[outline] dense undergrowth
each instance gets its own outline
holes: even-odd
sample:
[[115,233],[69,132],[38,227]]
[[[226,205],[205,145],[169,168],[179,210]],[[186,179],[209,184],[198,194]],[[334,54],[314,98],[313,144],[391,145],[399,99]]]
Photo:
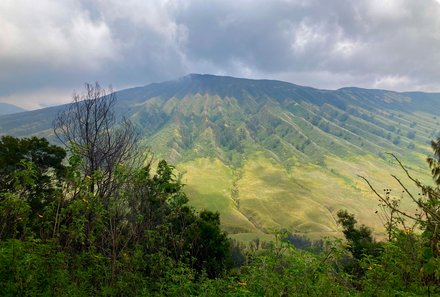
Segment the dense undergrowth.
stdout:
[[[387,220],[388,240],[376,243],[369,228],[358,225],[353,215],[341,210],[337,215],[346,240],[329,239],[313,242],[285,231],[277,232],[275,241],[269,243],[256,240],[247,244],[231,241],[220,228],[219,214],[206,211],[198,212],[188,206],[183,186],[173,173],[173,167],[161,160],[154,171],[150,161],[139,167],[119,163],[112,170],[110,178],[99,169],[87,174],[81,168],[83,160],[72,150],[67,160],[65,150],[39,138],[21,139],[5,136],[0,140],[0,296],[420,296],[440,295],[440,265],[438,220],[439,212],[439,189],[417,184],[424,195],[414,201],[421,212],[407,219],[391,196],[382,197]],[[438,177],[437,160],[431,159],[434,177]],[[407,220],[413,220],[410,228]]]

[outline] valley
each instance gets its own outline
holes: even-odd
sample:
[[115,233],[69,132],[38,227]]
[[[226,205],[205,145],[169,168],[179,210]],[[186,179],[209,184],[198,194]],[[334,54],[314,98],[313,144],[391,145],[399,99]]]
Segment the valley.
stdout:
[[[390,91],[347,88],[336,90],[320,90],[279,81],[242,79],[209,75],[192,74],[176,80],[118,91],[117,113],[132,121],[140,131],[144,149],[150,148],[158,160],[162,158],[176,165],[192,205],[197,209],[207,209],[221,213],[222,228],[234,238],[247,241],[256,237],[267,238],[276,230],[283,229],[313,238],[325,236],[342,236],[334,218],[339,209],[345,209],[355,214],[359,221],[373,228],[378,236],[383,236],[383,221],[378,213],[378,200],[358,175],[366,177],[380,192],[387,187],[399,198],[403,191],[390,174],[404,178],[404,174],[387,153],[393,153],[406,165],[415,176],[426,182],[430,182],[429,170],[425,160],[431,153],[429,142],[440,135],[440,93],[399,93]],[[0,133],[23,137],[32,135],[43,136],[55,142],[51,126],[53,119],[64,106],[59,106],[13,115],[0,116]],[[409,200],[402,197],[402,207],[409,207]]]

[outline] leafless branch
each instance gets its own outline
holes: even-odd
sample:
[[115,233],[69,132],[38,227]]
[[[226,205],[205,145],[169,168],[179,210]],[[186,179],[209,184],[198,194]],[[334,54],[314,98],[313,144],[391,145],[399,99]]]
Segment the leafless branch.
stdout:
[[386,197],[384,197],[378,193],[368,180],[364,177],[360,175],[357,175],[366,182],[369,187],[375,194],[386,206],[400,214],[406,217],[419,222],[421,221],[420,219],[407,213],[403,211],[398,208],[394,207]]
[[113,178],[115,166],[120,163],[124,163],[132,161],[138,151],[136,147],[139,139],[139,135],[136,130],[134,125],[127,119],[123,119],[118,123],[114,111],[116,100],[116,96],[110,87],[108,92],[97,83],[93,84],[85,83],[85,91],[81,94],[73,93],[73,102],[68,106],[66,110],[60,113],[55,120],[53,126],[55,135],[64,145],[83,159],[82,168],[84,175],[91,177],[99,171],[103,176],[99,181],[92,180],[91,191],[96,193],[102,197],[108,196],[114,189]]

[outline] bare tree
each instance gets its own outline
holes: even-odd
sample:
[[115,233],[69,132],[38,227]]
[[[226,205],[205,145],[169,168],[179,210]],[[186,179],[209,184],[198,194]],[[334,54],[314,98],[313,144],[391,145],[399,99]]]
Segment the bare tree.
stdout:
[[433,149],[437,160],[432,158],[428,158],[428,162],[431,168],[433,178],[436,183],[436,187],[424,184],[410,174],[408,170],[398,158],[393,154],[389,154],[394,158],[409,180],[414,183],[421,192],[415,196],[404,183],[396,175],[391,175],[399,184],[402,188],[404,193],[408,195],[414,204],[416,208],[414,213],[404,211],[400,209],[399,204],[392,200],[390,194],[390,189],[386,190],[385,195],[381,195],[371,184],[365,177],[360,176],[368,185],[384,206],[388,208],[396,217],[395,223],[404,225],[404,219],[410,219],[414,224],[413,229],[416,226],[420,227],[423,232],[422,235],[429,241],[432,253],[436,258],[440,258],[440,190],[438,182],[439,178],[439,167],[440,150],[438,146],[439,140],[432,142]]
[[[116,96],[110,87],[108,91],[100,87],[98,83],[92,84],[86,83],[84,92],[80,94],[75,92],[73,95],[73,101],[66,109],[58,115],[53,124],[54,132],[58,139],[68,148],[80,156],[83,160],[82,167],[85,176],[92,179],[90,190],[95,193],[104,198],[110,194],[115,186],[112,182],[115,166],[120,163],[124,163],[131,160],[137,151],[136,147],[139,137],[133,124],[128,120],[123,118],[118,122],[114,112],[114,108],[116,101]],[[101,178],[95,180],[94,175],[98,172],[102,174]]]

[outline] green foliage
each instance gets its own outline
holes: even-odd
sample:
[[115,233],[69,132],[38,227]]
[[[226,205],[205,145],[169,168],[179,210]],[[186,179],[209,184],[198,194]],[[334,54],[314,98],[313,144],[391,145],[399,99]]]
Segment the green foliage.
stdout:
[[21,199],[19,195],[12,193],[0,193],[0,239],[21,237],[27,233],[28,223],[31,210],[30,206],[25,200]]
[[390,240],[379,244],[375,243],[371,236],[371,231],[364,226],[357,228],[355,217],[341,210],[338,215],[344,228],[344,234],[348,242],[347,248],[355,258],[342,257],[337,262],[341,263],[343,269],[354,277],[349,282],[365,296],[414,296],[436,294],[440,293],[440,287],[437,280],[438,266],[432,252],[426,245],[427,241],[423,235],[419,235],[408,229],[399,230],[395,229]]
[[378,296],[397,295],[404,295],[410,293],[417,295],[425,295],[427,291],[427,287],[424,279],[423,270],[423,257],[421,253],[423,250],[423,241],[421,237],[411,232],[399,232],[393,240],[386,242],[382,245],[383,250],[379,257],[367,256],[362,259],[361,265],[365,273],[361,280],[362,287],[366,294]]
[[430,167],[433,178],[437,185],[440,185],[440,137],[435,141],[431,141],[431,146],[434,153],[434,156],[428,158],[427,161]]
[[401,179],[393,175],[394,179],[399,183],[405,193],[412,201],[416,210],[412,212],[402,210],[399,204],[400,200],[393,199],[390,195],[391,190],[386,190],[385,195],[380,195],[364,177],[364,179],[378,197],[385,212],[387,220],[386,225],[390,240],[383,245],[383,252],[379,255],[370,255],[362,259],[361,264],[366,272],[364,276],[364,290],[373,295],[385,295],[385,293],[393,292],[397,295],[403,292],[410,292],[416,294],[436,295],[440,294],[440,232],[438,228],[440,220],[439,212],[440,206],[439,168],[440,152],[440,139],[431,143],[435,155],[427,159],[435,183],[435,187],[424,184],[412,176],[397,157],[392,155],[408,178],[422,192],[417,196],[412,193]]
[[187,247],[193,260],[192,266],[198,271],[202,271],[206,273],[208,277],[218,277],[224,274],[232,264],[229,257],[230,244],[225,233],[219,229],[220,221],[219,213],[213,213],[209,211],[202,211],[190,226],[186,229],[186,241],[189,245]]
[[[208,211],[197,213],[185,203],[189,202],[183,190],[183,186],[174,174],[174,168],[161,160],[154,175],[151,171],[151,165],[139,168],[118,164],[114,169],[111,194],[104,196],[98,195],[90,185],[108,177],[95,170],[91,176],[81,172],[81,158],[74,154],[69,159],[69,167],[61,165],[65,152],[60,148],[49,146],[45,140],[32,139],[28,147],[28,141],[6,137],[2,143],[3,164],[7,164],[2,172],[2,180],[14,182],[3,183],[0,193],[0,243],[4,251],[0,264],[3,270],[14,270],[7,273],[11,278],[2,279],[8,294],[14,295],[18,292],[29,296],[54,293],[73,295],[137,295],[140,291],[132,284],[139,283],[160,282],[168,272],[181,267],[197,276],[219,277],[230,268],[229,253],[229,242],[225,233],[221,231],[219,215]],[[43,195],[33,189],[43,183],[49,191]],[[21,150],[15,159],[6,160],[8,154],[13,149]],[[57,255],[54,271],[47,257],[52,253]],[[51,282],[47,279],[55,279],[58,274],[65,283]],[[17,259],[15,249],[21,252]],[[7,238],[20,238],[13,242]],[[51,152],[60,153],[52,157]],[[30,270],[23,275],[24,268]],[[31,258],[22,256],[28,253]],[[45,185],[46,179],[52,181]]]
[[20,139],[9,136],[2,136],[0,140],[0,187],[1,191],[16,191],[18,188],[23,193],[28,195],[28,199],[32,199],[31,203],[35,204],[34,208],[41,208],[42,199],[49,198],[53,193],[53,188],[52,177],[59,178],[64,172],[64,167],[62,162],[66,155],[64,149],[50,144],[47,140],[35,137]]
[[[120,163],[112,169],[111,190],[107,195],[99,195],[89,185],[107,177],[98,170],[89,175],[81,170],[81,158],[72,152],[67,165],[63,165],[63,150],[49,145],[43,140],[33,139],[34,147],[25,147],[26,140],[7,138],[1,143],[4,153],[14,147],[22,151],[14,160],[2,159],[6,165],[1,174],[3,183],[0,189],[0,296],[269,296],[411,296],[440,294],[440,262],[438,254],[438,235],[436,227],[438,187],[432,188],[418,184],[426,195],[415,200],[424,212],[417,219],[422,232],[418,233],[409,228],[398,229],[403,220],[390,220],[388,242],[376,243],[370,229],[363,225],[358,225],[354,216],[346,211],[338,211],[338,219],[347,241],[329,240],[313,243],[307,238],[282,231],[275,233],[275,242],[262,242],[255,240],[248,246],[242,243],[232,242],[220,228],[220,215],[206,210],[197,212],[187,204],[188,198],[173,166],[161,160],[154,171],[151,162],[139,168]],[[392,218],[398,211],[399,204],[393,204]],[[34,189],[42,185],[47,191],[38,192]],[[430,164],[433,170],[438,163],[437,159]]]
[[0,239],[30,236],[36,233],[40,236],[47,236],[44,228],[47,223],[45,213],[55,202],[60,192],[60,181],[65,173],[65,167],[62,163],[66,153],[62,148],[52,145],[46,140],[35,137],[20,139],[9,136],[3,136],[0,141],[0,211],[1,215],[0,220]]
[[350,288],[343,286],[344,278],[337,274],[332,263],[337,256],[337,251],[328,245],[326,251],[319,255],[316,255],[305,251],[299,250],[283,239],[288,235],[282,232],[276,235],[276,241],[261,251],[257,251],[250,257],[249,264],[242,267],[233,291],[239,296],[352,296],[355,292]]
[[349,244],[349,248],[354,258],[359,260],[363,258],[363,256],[368,255],[377,256],[380,252],[380,245],[376,243],[372,235],[372,230],[364,225],[356,226],[357,222],[354,215],[350,214],[345,210],[341,210],[337,212],[338,219],[338,223],[342,225],[343,229],[343,233],[345,237]]

